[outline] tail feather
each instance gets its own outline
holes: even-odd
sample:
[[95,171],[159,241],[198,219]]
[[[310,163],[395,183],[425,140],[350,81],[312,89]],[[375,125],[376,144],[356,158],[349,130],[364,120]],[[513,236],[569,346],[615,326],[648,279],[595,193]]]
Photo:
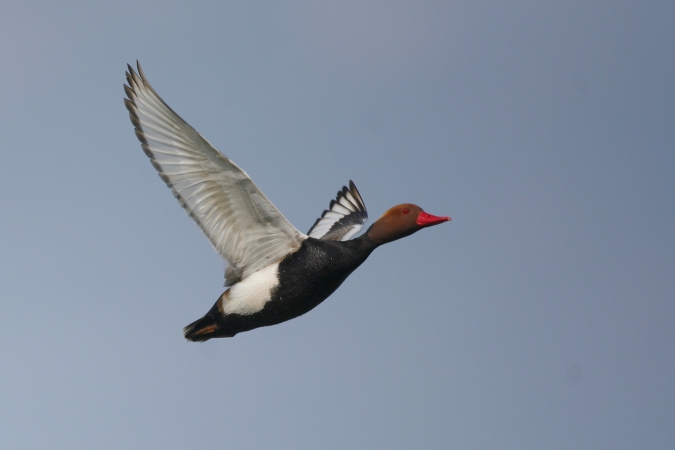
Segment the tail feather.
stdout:
[[219,299],[209,312],[201,318],[184,327],[183,331],[186,339],[195,342],[203,342],[212,338],[223,337],[232,337],[237,333],[231,331],[230,327],[226,326],[223,316],[218,307]]
[[186,326],[183,331],[186,339],[195,342],[203,342],[211,338],[216,336],[218,329],[218,324],[216,319],[208,314]]

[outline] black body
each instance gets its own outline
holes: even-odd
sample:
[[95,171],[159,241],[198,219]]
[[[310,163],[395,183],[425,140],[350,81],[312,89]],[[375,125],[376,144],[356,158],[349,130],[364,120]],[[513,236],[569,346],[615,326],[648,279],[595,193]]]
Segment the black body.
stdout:
[[232,337],[238,333],[265,326],[274,325],[302,315],[311,310],[333,293],[352,272],[362,264],[377,246],[365,233],[356,239],[345,241],[322,240],[311,238],[304,240],[299,250],[290,254],[280,262],[278,270],[279,284],[272,290],[271,297],[262,310],[250,315],[230,314],[222,315],[217,302],[203,318],[185,327],[185,338],[196,341],[203,341],[216,337]]

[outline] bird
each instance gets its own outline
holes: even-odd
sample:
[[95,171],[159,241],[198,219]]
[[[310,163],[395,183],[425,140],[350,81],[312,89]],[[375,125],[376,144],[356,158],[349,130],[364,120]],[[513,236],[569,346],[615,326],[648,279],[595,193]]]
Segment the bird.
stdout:
[[213,338],[232,337],[239,333],[284,322],[307,313],[332,294],[345,280],[377,247],[410,235],[422,229],[448,221],[451,217],[431,215],[415,204],[405,203],[390,208],[361,235],[353,238],[362,229],[368,218],[368,213],[362,197],[353,181],[343,187],[306,234],[299,231],[287,220],[241,168],[214,147],[166,104],[151,86],[137,60],[137,71],[127,64],[124,102],[142,149],[161,178],[187,213],[195,222],[227,264],[225,271],[225,290],[206,315],[183,328],[184,337],[190,341],[203,342]]

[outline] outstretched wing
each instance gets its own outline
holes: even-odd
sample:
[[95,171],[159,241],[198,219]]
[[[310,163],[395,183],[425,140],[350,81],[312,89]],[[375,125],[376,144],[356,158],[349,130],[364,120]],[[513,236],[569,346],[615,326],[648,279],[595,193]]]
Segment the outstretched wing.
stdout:
[[320,218],[317,220],[308,233],[309,237],[325,240],[339,240],[344,241],[348,240],[361,230],[368,218],[366,206],[354,183],[350,179],[349,187],[344,187],[339,191],[335,200],[331,200],[329,209],[324,211]]
[[143,149],[161,178],[172,191],[180,204],[195,221],[220,255],[226,260],[229,266],[226,272],[226,285],[230,285],[242,278],[282,258],[299,247],[306,236],[296,230],[258,188],[244,171],[216,149],[193,128],[176,114],[158,95],[148,82],[138,62],[138,74],[129,66],[126,75],[128,85],[123,86],[127,97],[124,101]]

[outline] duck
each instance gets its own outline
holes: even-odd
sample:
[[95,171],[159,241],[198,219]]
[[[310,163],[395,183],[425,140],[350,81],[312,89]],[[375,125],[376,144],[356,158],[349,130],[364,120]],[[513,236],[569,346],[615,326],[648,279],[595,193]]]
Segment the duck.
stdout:
[[366,206],[354,182],[350,180],[337,194],[306,234],[295,228],[260,190],[245,171],[213,146],[167,105],[151,86],[137,60],[137,71],[127,64],[124,102],[142,149],[161,179],[165,182],[181,206],[194,221],[227,264],[225,271],[225,290],[206,314],[183,329],[184,336],[188,341],[203,342],[213,338],[233,337],[239,333],[284,322],[309,312],[332,294],[354,270],[360,266],[377,247],[408,236],[420,230],[452,220],[447,216],[436,216],[411,203],[400,204],[389,209],[360,236],[353,238],[362,229],[368,218]]

